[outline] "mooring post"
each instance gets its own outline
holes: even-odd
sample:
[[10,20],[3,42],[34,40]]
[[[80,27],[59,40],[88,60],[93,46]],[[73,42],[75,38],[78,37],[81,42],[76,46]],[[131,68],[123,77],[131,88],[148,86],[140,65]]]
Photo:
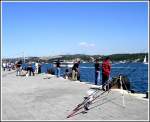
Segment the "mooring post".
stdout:
[[124,93],[122,80],[122,76],[120,75],[119,79],[120,77],[120,82],[122,95],[122,99],[123,107],[125,107],[125,106]]

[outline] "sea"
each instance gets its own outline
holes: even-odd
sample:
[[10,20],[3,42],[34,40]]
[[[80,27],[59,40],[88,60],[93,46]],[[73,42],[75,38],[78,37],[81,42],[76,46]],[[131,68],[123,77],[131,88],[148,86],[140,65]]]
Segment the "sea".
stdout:
[[[127,76],[130,81],[131,85],[131,89],[135,91],[137,93],[146,93],[148,90],[148,64],[138,63],[114,63],[116,64],[111,64],[111,70],[110,79],[119,75],[120,74]],[[95,72],[94,63],[82,63],[79,65],[80,73],[80,81],[82,82],[91,83],[89,84],[94,84],[95,78]],[[53,68],[54,71],[56,71],[55,67],[53,67],[53,64],[42,64],[41,69],[42,73],[47,73],[47,70],[51,68]],[[61,76],[63,76],[66,68],[68,67],[61,67]],[[99,85],[101,85],[102,81],[102,73],[100,70],[100,80],[98,84]],[[69,70],[71,71],[71,67]]]

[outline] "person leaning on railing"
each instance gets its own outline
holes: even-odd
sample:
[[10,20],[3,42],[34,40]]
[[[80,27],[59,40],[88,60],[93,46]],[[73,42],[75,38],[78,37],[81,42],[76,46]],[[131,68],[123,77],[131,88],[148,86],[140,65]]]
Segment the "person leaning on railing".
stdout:
[[111,57],[107,57],[103,60],[102,67],[102,89],[105,90],[104,87],[106,83],[109,79],[111,69],[110,58]]
[[79,61],[75,63],[72,68],[72,80],[76,80],[74,81],[79,80],[80,75],[79,68],[80,61]]

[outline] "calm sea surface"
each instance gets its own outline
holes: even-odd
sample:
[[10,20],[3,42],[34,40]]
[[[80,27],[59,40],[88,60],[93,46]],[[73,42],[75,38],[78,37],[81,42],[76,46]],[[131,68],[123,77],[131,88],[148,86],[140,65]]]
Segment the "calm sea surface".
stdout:
[[[112,64],[112,66],[110,78],[117,76],[120,74],[126,75],[129,79],[131,83],[131,89],[135,90],[137,92],[145,93],[148,89],[148,66],[147,64],[139,63],[126,63],[124,64]],[[94,84],[95,75],[94,72],[94,64],[92,63],[83,63],[81,64],[80,65],[80,80],[83,82],[87,82],[93,84]],[[52,68],[52,64],[43,64],[41,69],[43,73],[44,72],[47,72],[47,69]],[[61,74],[63,77],[64,72],[66,68],[61,68]],[[99,84],[100,86],[101,82],[102,77],[101,75]],[[55,68],[54,69],[55,71]]]

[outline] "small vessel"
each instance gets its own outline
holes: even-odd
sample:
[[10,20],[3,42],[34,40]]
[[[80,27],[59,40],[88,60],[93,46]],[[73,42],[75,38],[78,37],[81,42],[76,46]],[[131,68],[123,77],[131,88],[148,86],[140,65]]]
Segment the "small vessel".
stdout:
[[120,61],[118,62],[123,64],[126,63],[126,60],[122,61]]
[[75,62],[61,62],[61,66],[64,67],[69,67],[69,68],[73,67],[74,63]]
[[147,60],[146,59],[146,55],[143,62],[144,64],[148,64]]
[[133,61],[131,62],[136,63],[140,61],[140,58],[136,59]]

